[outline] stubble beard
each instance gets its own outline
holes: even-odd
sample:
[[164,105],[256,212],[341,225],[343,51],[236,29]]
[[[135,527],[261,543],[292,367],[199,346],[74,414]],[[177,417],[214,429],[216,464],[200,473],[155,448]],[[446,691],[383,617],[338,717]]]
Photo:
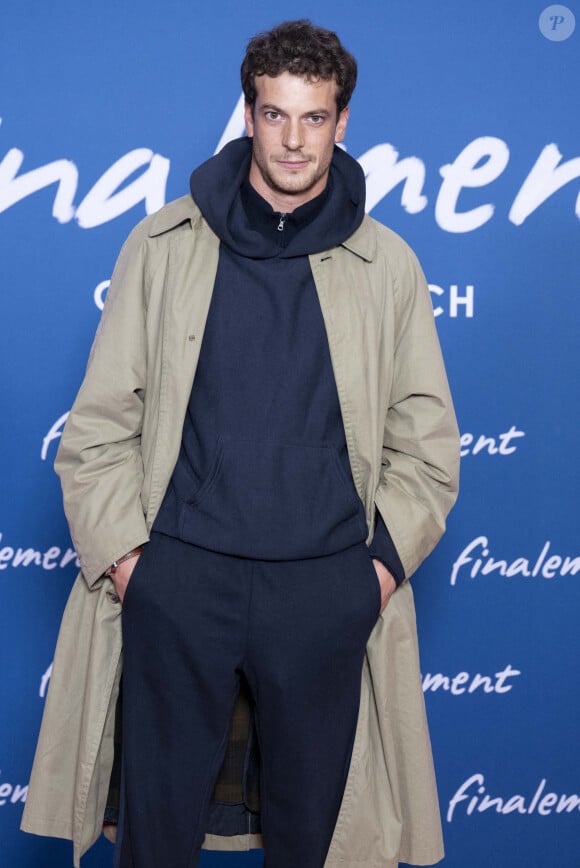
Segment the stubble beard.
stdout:
[[[311,175],[309,174],[305,177],[286,175],[278,179],[270,169],[268,163],[263,159],[261,155],[254,152],[253,157],[256,166],[265,184],[273,191],[280,194],[305,194],[315,187],[319,182],[328,173],[330,162],[325,166],[318,166]],[[303,159],[309,159],[303,156]]]

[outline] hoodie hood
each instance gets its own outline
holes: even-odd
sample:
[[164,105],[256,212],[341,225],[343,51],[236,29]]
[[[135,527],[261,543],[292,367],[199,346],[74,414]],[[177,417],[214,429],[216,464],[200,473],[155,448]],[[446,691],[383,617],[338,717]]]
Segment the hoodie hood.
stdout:
[[[363,221],[366,191],[364,173],[359,163],[335,145],[326,191],[286,216],[291,230],[287,246],[281,247],[275,231],[279,212],[275,212],[265,200],[252,190],[253,196],[260,200],[260,220],[256,220],[252,209],[248,209],[248,195],[243,193],[249,174],[252,151],[252,138],[244,137],[230,142],[216,155],[204,163],[193,172],[190,179],[191,194],[208,224],[224,244],[240,255],[257,259],[303,256],[329,249],[342,243],[354,233]],[[269,212],[272,218],[272,233],[263,231],[263,216]]]

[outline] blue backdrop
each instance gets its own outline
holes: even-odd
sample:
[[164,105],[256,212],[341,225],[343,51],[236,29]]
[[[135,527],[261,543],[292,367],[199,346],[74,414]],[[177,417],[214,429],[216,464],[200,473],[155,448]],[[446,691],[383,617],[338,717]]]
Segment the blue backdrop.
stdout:
[[[77,391],[113,264],[123,239],[138,220],[188,189],[189,172],[225,139],[241,133],[238,69],[248,37],[287,16],[306,16],[337,31],[361,65],[345,146],[368,174],[368,208],[413,245],[427,274],[463,438],[462,490],[443,542],[413,579],[417,601],[425,693],[432,734],[447,851],[444,868],[578,868],[580,835],[578,493],[580,190],[580,3],[554,7],[532,0],[469,2],[458,0],[299,1],[280,14],[267,1],[200,3],[182,0],[84,3],[3,0],[0,12],[0,129],[2,498],[0,516],[0,862],[10,868],[63,868],[72,862],[70,844],[20,834],[18,828],[61,613],[76,570],[53,463],[64,418]],[[255,854],[204,856],[206,866],[260,865]],[[102,840],[85,859],[86,868],[110,865],[111,846]]]

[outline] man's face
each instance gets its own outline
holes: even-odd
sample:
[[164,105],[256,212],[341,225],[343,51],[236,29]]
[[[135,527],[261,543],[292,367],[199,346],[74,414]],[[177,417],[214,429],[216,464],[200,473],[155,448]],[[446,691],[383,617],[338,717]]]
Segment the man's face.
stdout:
[[253,111],[247,103],[245,109],[246,133],[253,138],[253,149],[250,173],[250,184],[278,211],[290,212],[321,193],[326,185],[335,142],[341,142],[344,138],[348,117],[348,106],[337,117],[336,98],[336,81],[332,80],[311,81],[285,72],[276,77],[255,76],[256,99]]

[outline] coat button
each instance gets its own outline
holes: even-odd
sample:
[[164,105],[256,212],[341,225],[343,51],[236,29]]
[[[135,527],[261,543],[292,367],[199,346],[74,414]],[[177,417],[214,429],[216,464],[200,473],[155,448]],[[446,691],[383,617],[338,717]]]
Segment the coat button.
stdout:
[[115,603],[119,603],[120,599],[118,595],[113,591],[108,591],[107,590],[106,595],[111,602]]

